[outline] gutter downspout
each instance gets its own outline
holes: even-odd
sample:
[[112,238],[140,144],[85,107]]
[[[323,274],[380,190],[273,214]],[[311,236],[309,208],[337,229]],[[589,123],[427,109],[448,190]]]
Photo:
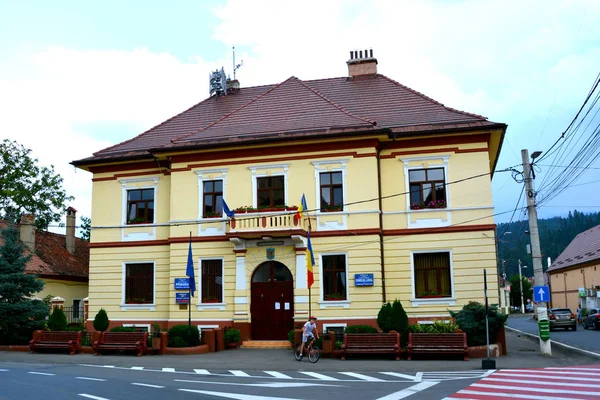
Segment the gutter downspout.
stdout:
[[386,288],[384,248],[383,216],[382,211],[382,193],[381,170],[381,163],[380,159],[381,151],[381,143],[377,149],[377,164],[378,186],[379,219],[380,239],[380,250],[381,266],[382,288],[382,302],[383,304],[387,303],[386,292]]

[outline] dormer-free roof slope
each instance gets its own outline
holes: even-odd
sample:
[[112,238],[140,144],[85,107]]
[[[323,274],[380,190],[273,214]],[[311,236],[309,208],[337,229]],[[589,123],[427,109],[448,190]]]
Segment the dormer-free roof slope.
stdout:
[[600,262],[600,224],[577,235],[560,255],[556,259],[548,269],[547,272],[552,272],[573,266],[597,260]]

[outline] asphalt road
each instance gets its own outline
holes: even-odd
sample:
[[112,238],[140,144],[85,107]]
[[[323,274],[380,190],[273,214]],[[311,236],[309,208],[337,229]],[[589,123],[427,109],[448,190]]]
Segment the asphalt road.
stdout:
[[[329,399],[333,398],[395,400],[411,396],[425,400],[440,400],[468,386],[480,378],[466,378],[449,374],[431,379],[412,379],[400,376],[374,377],[329,374],[324,381],[317,372],[312,376],[290,376],[287,380],[266,376],[235,376],[233,370],[226,374],[205,376],[200,373],[177,373],[169,371],[132,370],[126,368],[55,364],[38,364],[0,362],[1,399],[11,400],[24,398],[33,400],[84,399],[100,400],[139,399],[218,399],[263,400]],[[486,371],[477,371],[481,375]]]
[[[551,340],[560,342],[572,346],[597,353],[600,353],[600,331],[592,330],[593,329],[584,330],[580,324],[576,331],[566,330],[558,328],[549,333]],[[525,314],[527,315],[510,316],[508,320],[508,326],[526,332],[538,335],[538,328],[537,321],[532,319],[532,314]]]

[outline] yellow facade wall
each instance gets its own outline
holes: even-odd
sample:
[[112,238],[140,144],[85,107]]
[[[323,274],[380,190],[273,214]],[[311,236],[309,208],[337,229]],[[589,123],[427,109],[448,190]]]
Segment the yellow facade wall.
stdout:
[[52,297],[60,297],[64,299],[64,307],[72,307],[74,299],[82,300],[88,296],[88,283],[44,278],[40,278],[44,283],[44,289],[35,295],[41,299],[44,299],[49,296]]

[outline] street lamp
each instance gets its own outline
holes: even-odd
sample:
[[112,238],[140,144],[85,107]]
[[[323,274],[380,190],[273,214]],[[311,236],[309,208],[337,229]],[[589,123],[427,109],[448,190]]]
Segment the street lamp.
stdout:
[[524,304],[524,297],[522,279],[522,268],[527,268],[527,266],[523,266],[522,267],[521,262],[519,259],[519,281],[520,285],[521,301],[521,311],[524,315],[525,311]]

